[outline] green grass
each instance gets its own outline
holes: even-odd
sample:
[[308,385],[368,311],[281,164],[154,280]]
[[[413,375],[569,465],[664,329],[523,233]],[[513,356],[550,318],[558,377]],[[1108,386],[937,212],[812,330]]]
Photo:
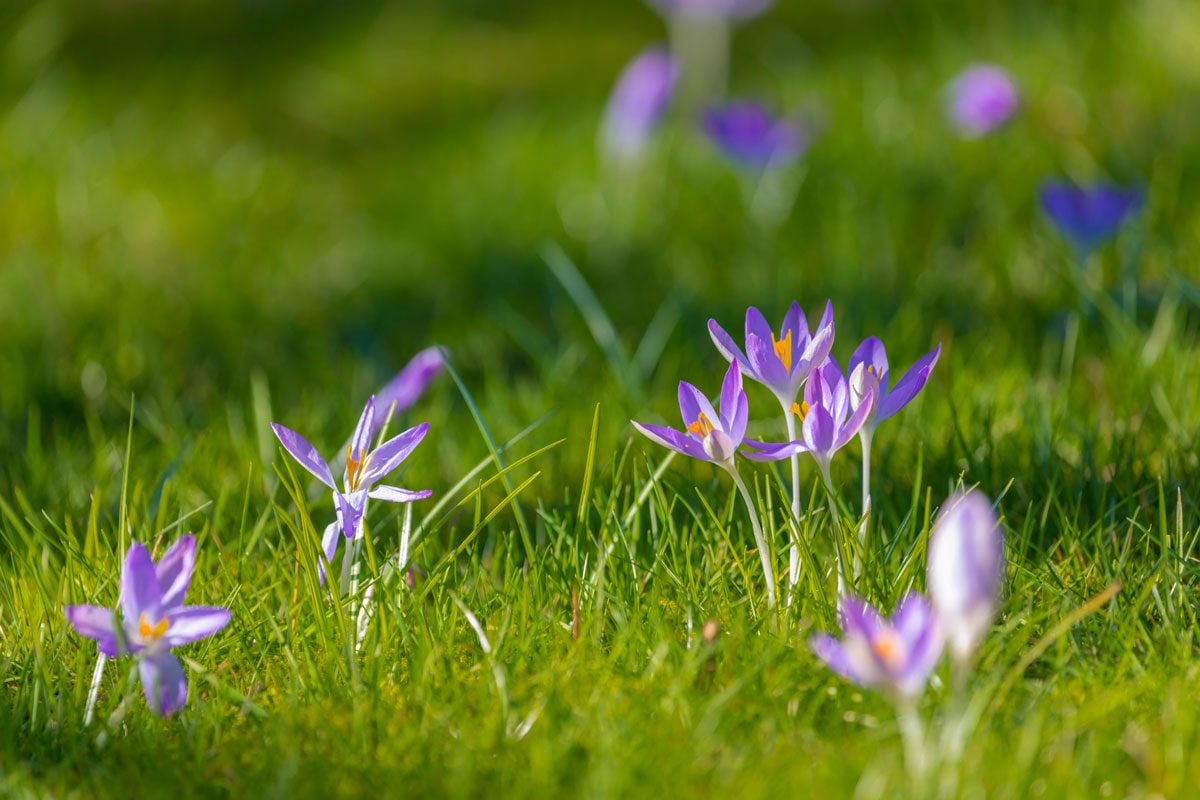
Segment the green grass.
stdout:
[[[735,330],[748,303],[775,317],[796,297],[811,311],[833,298],[842,361],[864,335],[880,334],[899,367],[941,342],[944,355],[925,394],[875,436],[874,513],[861,592],[887,607],[924,580],[926,534],[938,505],[961,483],[998,499],[1009,543],[1004,605],[969,690],[982,715],[957,767],[943,771],[929,795],[976,797],[1185,797],[1200,778],[1200,669],[1195,632],[1200,486],[1200,340],[1191,285],[1200,280],[1199,15],[1190,2],[790,3],[737,34],[732,88],[805,110],[825,127],[797,174],[796,203],[782,225],[760,226],[745,214],[743,181],[675,115],[638,179],[618,182],[596,160],[595,131],[612,76],[641,47],[664,35],[654,15],[633,1],[599,9],[545,2],[457,2],[420,10],[366,3],[335,14],[316,4],[245,3],[228,12],[198,4],[17,4],[0,10],[0,787],[11,796],[442,796],[893,796],[910,792],[894,717],[885,700],[839,681],[809,654],[807,637],[834,625],[831,526],[814,470],[805,468],[803,589],[787,612],[769,615],[751,529],[730,482],[706,465],[667,456],[632,432],[629,418],[674,422],[677,380],[715,390],[724,368],[703,327],[710,316]],[[429,343],[448,346],[458,378],[443,377],[401,423],[429,420],[433,429],[396,482],[436,493],[413,509],[415,584],[382,567],[398,550],[404,514],[379,503],[369,512],[361,590],[374,581],[374,613],[356,653],[353,597],[342,603],[317,585],[314,555],[332,506],[278,450],[267,424],[279,420],[331,453],[349,434],[364,398]],[[115,603],[121,551],[132,536],[161,550],[186,530],[198,534],[201,558],[189,600],[229,605],[235,621],[220,635],[182,650],[193,696],[176,718],[155,718],[121,664],[105,671],[95,724],[82,726],[96,648],[67,629],[64,603]],[[1039,214],[1035,189],[1047,175],[1142,181],[1150,198],[1143,216],[1091,264],[1115,293],[1139,275],[1132,318],[1085,317],[1074,359],[1063,367],[1063,309],[1075,307],[1068,252]],[[941,119],[941,87],[963,64],[980,58],[1010,66],[1025,92],[1021,117],[995,137],[958,142]],[[786,568],[786,473],[758,466],[745,471],[767,518],[777,573]],[[854,445],[834,462],[844,525],[857,520],[858,456]],[[944,671],[920,707],[936,731],[953,706]],[[752,431],[779,436],[774,400],[751,386]],[[1084,605],[1119,582],[1110,602]]]

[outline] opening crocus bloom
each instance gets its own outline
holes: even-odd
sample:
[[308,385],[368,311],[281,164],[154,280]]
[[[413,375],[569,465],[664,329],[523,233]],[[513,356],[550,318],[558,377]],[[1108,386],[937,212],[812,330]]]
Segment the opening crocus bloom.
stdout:
[[1060,233],[1082,257],[1115,236],[1124,223],[1141,209],[1144,199],[1142,191],[1134,186],[1126,188],[1107,184],[1100,184],[1084,187],[1062,182],[1048,181],[1042,187],[1040,197],[1042,208]]
[[769,8],[775,0],[649,0],[649,4],[665,15],[672,16],[710,18],[734,20],[744,20],[757,16]]
[[820,634],[809,640],[813,651],[836,674],[859,685],[904,697],[914,697],[922,691],[931,672],[939,660],[944,644],[939,621],[924,597],[917,593],[911,593],[902,600],[890,621],[883,618],[872,605],[854,596],[843,596],[840,605],[840,617],[844,635],[840,641],[827,634]]
[[972,491],[952,495],[945,503],[930,535],[927,582],[933,604],[942,620],[951,653],[958,662],[969,662],[989,629],[996,614],[1004,572],[1004,552],[1003,533],[998,518],[989,501],[979,491]]
[[856,349],[849,363],[852,407],[857,408],[870,391],[875,395],[874,409],[865,423],[865,428],[871,432],[880,423],[898,412],[916,397],[927,383],[931,372],[940,357],[940,344],[933,350],[921,357],[897,382],[894,386],[890,386],[890,370],[885,348],[880,339],[868,336]]
[[969,138],[976,138],[987,134],[1000,127],[1014,115],[1019,105],[1018,91],[1010,75],[1000,67],[988,64],[973,65],[963,71],[951,84],[948,91],[949,114],[962,135]]
[[668,108],[673,95],[679,72],[675,59],[662,47],[654,47],[644,51],[625,67],[618,79],[609,101],[602,129],[602,141],[607,151],[619,157],[633,158],[640,154]]
[[[398,503],[404,503],[427,498],[433,494],[430,490],[417,491],[376,484],[400,466],[427,434],[429,423],[422,423],[371,449],[372,432],[375,428],[375,397],[371,396],[366,404],[346,453],[346,464],[342,491],[335,484],[330,467],[313,445],[296,432],[276,423],[272,423],[272,429],[283,446],[296,462],[332,490],[338,524],[327,527],[321,542],[327,560],[332,560],[336,552],[339,529],[345,538],[354,538],[359,531],[369,498]],[[320,568],[320,579],[324,580],[324,564]]]
[[772,329],[761,312],[755,307],[748,307],[745,318],[745,352],[740,348],[726,331],[714,320],[710,319],[708,325],[710,335],[716,347],[727,360],[738,363],[745,375],[769,388],[784,407],[790,407],[810,373],[828,357],[834,338],[833,307],[829,301],[815,332],[810,332],[803,310],[798,303],[793,302],[785,316],[778,335]]
[[170,649],[211,636],[225,627],[232,619],[229,610],[221,607],[183,606],[195,563],[195,539],[191,535],[182,537],[156,565],[145,546],[139,543],[131,544],[123,566],[120,585],[120,622],[112,609],[89,605],[65,606],[65,615],[76,632],[97,642],[101,653],[111,658],[133,653],[138,657],[139,673],[147,703],[159,714],[168,715],[183,707],[187,699],[187,683],[181,665]]
[[711,106],[703,112],[701,124],[705,134],[726,156],[739,165],[756,171],[787,166],[795,162],[807,149],[810,135],[797,123],[786,119],[776,119],[762,104],[746,101],[736,101],[723,106]]

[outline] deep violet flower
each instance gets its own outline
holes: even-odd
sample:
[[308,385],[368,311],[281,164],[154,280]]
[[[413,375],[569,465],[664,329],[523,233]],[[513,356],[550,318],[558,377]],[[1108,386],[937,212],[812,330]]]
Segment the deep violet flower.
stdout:
[[1016,113],[1019,103],[1018,91],[1012,78],[1007,71],[995,65],[978,63],[967,68],[948,87],[948,111],[953,121],[963,136],[969,138],[977,138],[985,135],[1000,127]]
[[1080,257],[1084,257],[1116,235],[1124,223],[1141,209],[1144,201],[1144,193],[1137,187],[1121,187],[1109,184],[1096,184],[1089,186],[1081,186],[1055,181],[1046,181],[1039,194],[1042,208],[1056,228],[1068,241]]
[[675,59],[663,47],[652,47],[642,52],[624,68],[619,77],[609,100],[602,128],[602,141],[606,150],[619,157],[632,158],[640,154],[670,105],[678,78],[679,70]]
[[183,537],[155,564],[147,548],[139,543],[131,543],[122,569],[118,610],[91,605],[71,605],[64,607],[65,615],[76,632],[97,642],[101,653],[110,659],[131,653],[137,657],[140,678],[146,700],[153,710],[166,717],[186,705],[188,693],[187,681],[180,663],[170,650],[215,635],[231,621],[231,613],[227,608],[183,605],[195,564],[195,538],[189,535]]
[[869,436],[879,423],[894,415],[915,398],[927,384],[931,372],[940,357],[940,345],[917,360],[914,364],[894,385],[890,384],[890,371],[885,346],[877,337],[868,337],[856,349],[849,362],[852,406],[856,408],[867,393],[868,387],[874,389],[876,400],[874,408],[864,425],[864,430]]
[[942,621],[951,655],[959,665],[969,664],[991,625],[997,611],[1004,572],[1004,550],[1003,531],[992,505],[982,493],[973,490],[952,495],[945,503],[934,525],[929,542],[927,584],[934,607]]
[[[332,490],[338,524],[327,527],[321,543],[327,560],[331,561],[336,553],[339,529],[345,538],[352,539],[358,534],[368,501],[372,498],[388,502],[405,503],[430,497],[431,490],[415,491],[377,483],[400,466],[423,439],[430,428],[426,422],[407,430],[372,449],[370,431],[374,429],[376,399],[373,395],[366,404],[346,453],[346,463],[342,490],[335,484],[329,465],[312,444],[296,432],[277,423],[272,423],[272,428],[282,445],[296,462]],[[323,563],[320,568],[322,582],[324,577]]]
[[758,16],[773,5],[774,0],[648,0],[649,4],[661,13],[667,16],[711,18],[730,20],[745,20]]
[[792,120],[775,118],[763,105],[749,101],[735,101],[722,106],[711,106],[704,111],[701,120],[702,129],[711,141],[730,159],[741,166],[756,171],[788,166],[796,161],[807,149],[810,139],[809,135],[800,124]]
[[861,686],[882,691],[896,699],[910,699],[920,694],[941,655],[944,643],[939,621],[926,599],[918,593],[910,593],[901,602],[891,620],[885,620],[872,605],[854,596],[844,596],[840,603],[840,617],[844,636],[839,640],[827,634],[816,635],[809,641],[813,651],[836,674]]

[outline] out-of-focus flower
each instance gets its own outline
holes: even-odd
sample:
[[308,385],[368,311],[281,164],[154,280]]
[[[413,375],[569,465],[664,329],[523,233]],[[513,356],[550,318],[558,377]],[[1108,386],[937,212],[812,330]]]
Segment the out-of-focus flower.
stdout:
[[807,149],[810,139],[808,134],[796,121],[775,118],[763,105],[748,101],[735,101],[722,106],[711,106],[703,112],[701,122],[704,132],[729,159],[746,168],[758,171],[788,166],[796,161]]
[[761,14],[773,5],[774,0],[648,0],[650,5],[666,16],[712,18],[730,20],[746,20]]
[[65,615],[76,632],[97,642],[101,653],[111,658],[132,654],[137,656],[141,682],[147,702],[157,713],[166,716],[182,708],[188,699],[187,682],[180,663],[170,650],[214,635],[231,621],[231,613],[227,608],[183,605],[195,564],[195,539],[191,535],[182,537],[156,565],[145,546],[139,543],[130,544],[120,579],[119,619],[112,609],[89,605],[71,605],[64,607]]
[[693,458],[710,462],[728,469],[732,468],[735,453],[743,441],[748,420],[748,401],[743,386],[738,361],[730,364],[723,382],[719,401],[720,413],[715,410],[706,396],[690,383],[681,381],[678,390],[678,401],[686,433],[669,427],[632,422],[635,428],[652,441]]
[[1040,198],[1043,210],[1058,230],[1082,258],[1116,235],[1122,225],[1142,207],[1144,200],[1143,192],[1138,187],[1123,187],[1107,184],[1096,184],[1084,187],[1057,181],[1047,181],[1041,189]]
[[878,424],[894,415],[915,398],[927,383],[931,372],[940,357],[940,345],[920,358],[897,382],[894,386],[890,386],[890,372],[885,347],[877,337],[868,337],[858,347],[853,354],[849,363],[850,373],[850,396],[852,407],[856,409],[866,396],[873,393],[875,398],[874,409],[863,426],[869,436]]
[[995,130],[1009,120],[1015,113],[1019,105],[1019,95],[1014,82],[1008,72],[997,66],[989,64],[979,64],[968,67],[950,84],[948,91],[948,111],[953,121],[963,136],[970,138],[981,137]]
[[814,332],[810,332],[804,313],[799,304],[794,302],[785,315],[778,338],[758,308],[748,307],[745,318],[745,352],[715,320],[710,319],[708,326],[714,344],[727,360],[738,363],[745,375],[769,388],[785,408],[789,408],[795,401],[802,386],[812,371],[828,357],[834,338],[833,306],[828,301],[823,316]]
[[623,69],[610,97],[602,126],[602,142],[608,152],[618,157],[633,158],[641,153],[669,107],[679,75],[678,65],[670,53],[660,47],[652,47],[642,52]]
[[399,415],[417,402],[444,367],[440,346],[434,346],[425,349],[416,354],[395,377],[376,394],[376,406],[379,412],[375,417],[370,438],[374,438],[390,416]]
[[862,686],[882,691],[900,699],[911,698],[920,694],[940,657],[944,643],[938,620],[924,597],[917,593],[910,593],[901,602],[891,620],[886,620],[867,602],[853,596],[842,597],[840,612],[843,637],[840,641],[827,634],[818,634],[809,643],[815,654],[833,671],[842,677]]
[[[340,490],[335,483],[329,465],[312,444],[296,432],[277,423],[272,423],[272,428],[284,448],[299,464],[332,490],[338,524],[327,528],[321,543],[327,560],[332,560],[336,552],[339,528],[346,539],[354,538],[359,531],[369,498],[398,503],[406,503],[432,496],[430,489],[417,491],[376,484],[400,465],[423,439],[429,430],[428,422],[415,426],[371,449],[371,431],[375,429],[376,398],[372,396],[366,404],[346,453],[344,488]],[[325,569],[321,565],[320,574],[323,582]]]
[[969,663],[992,623],[997,610],[1004,571],[1004,553],[1003,532],[996,514],[987,498],[977,490],[952,495],[946,502],[930,534],[927,583],[933,605],[941,620],[952,656],[961,664]]

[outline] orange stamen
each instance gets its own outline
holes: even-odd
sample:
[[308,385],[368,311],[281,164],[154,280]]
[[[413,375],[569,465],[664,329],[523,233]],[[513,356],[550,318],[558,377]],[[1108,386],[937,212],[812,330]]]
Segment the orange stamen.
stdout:
[[891,631],[881,631],[871,646],[873,651],[886,665],[892,668],[897,667],[902,655],[900,651],[901,646],[897,635]]
[[139,626],[138,630],[140,638],[145,641],[153,642],[161,639],[170,626],[170,620],[163,618],[155,623],[151,624],[146,613],[143,612],[139,617]]
[[347,474],[348,488],[352,491],[356,490],[360,479],[364,460],[360,460],[352,458],[353,446],[347,448]]
[[811,406],[808,402],[794,402],[789,410],[798,416],[803,421],[810,410]]
[[715,428],[715,427],[704,412],[700,412],[696,420],[687,426],[688,431],[703,439],[707,437]]

